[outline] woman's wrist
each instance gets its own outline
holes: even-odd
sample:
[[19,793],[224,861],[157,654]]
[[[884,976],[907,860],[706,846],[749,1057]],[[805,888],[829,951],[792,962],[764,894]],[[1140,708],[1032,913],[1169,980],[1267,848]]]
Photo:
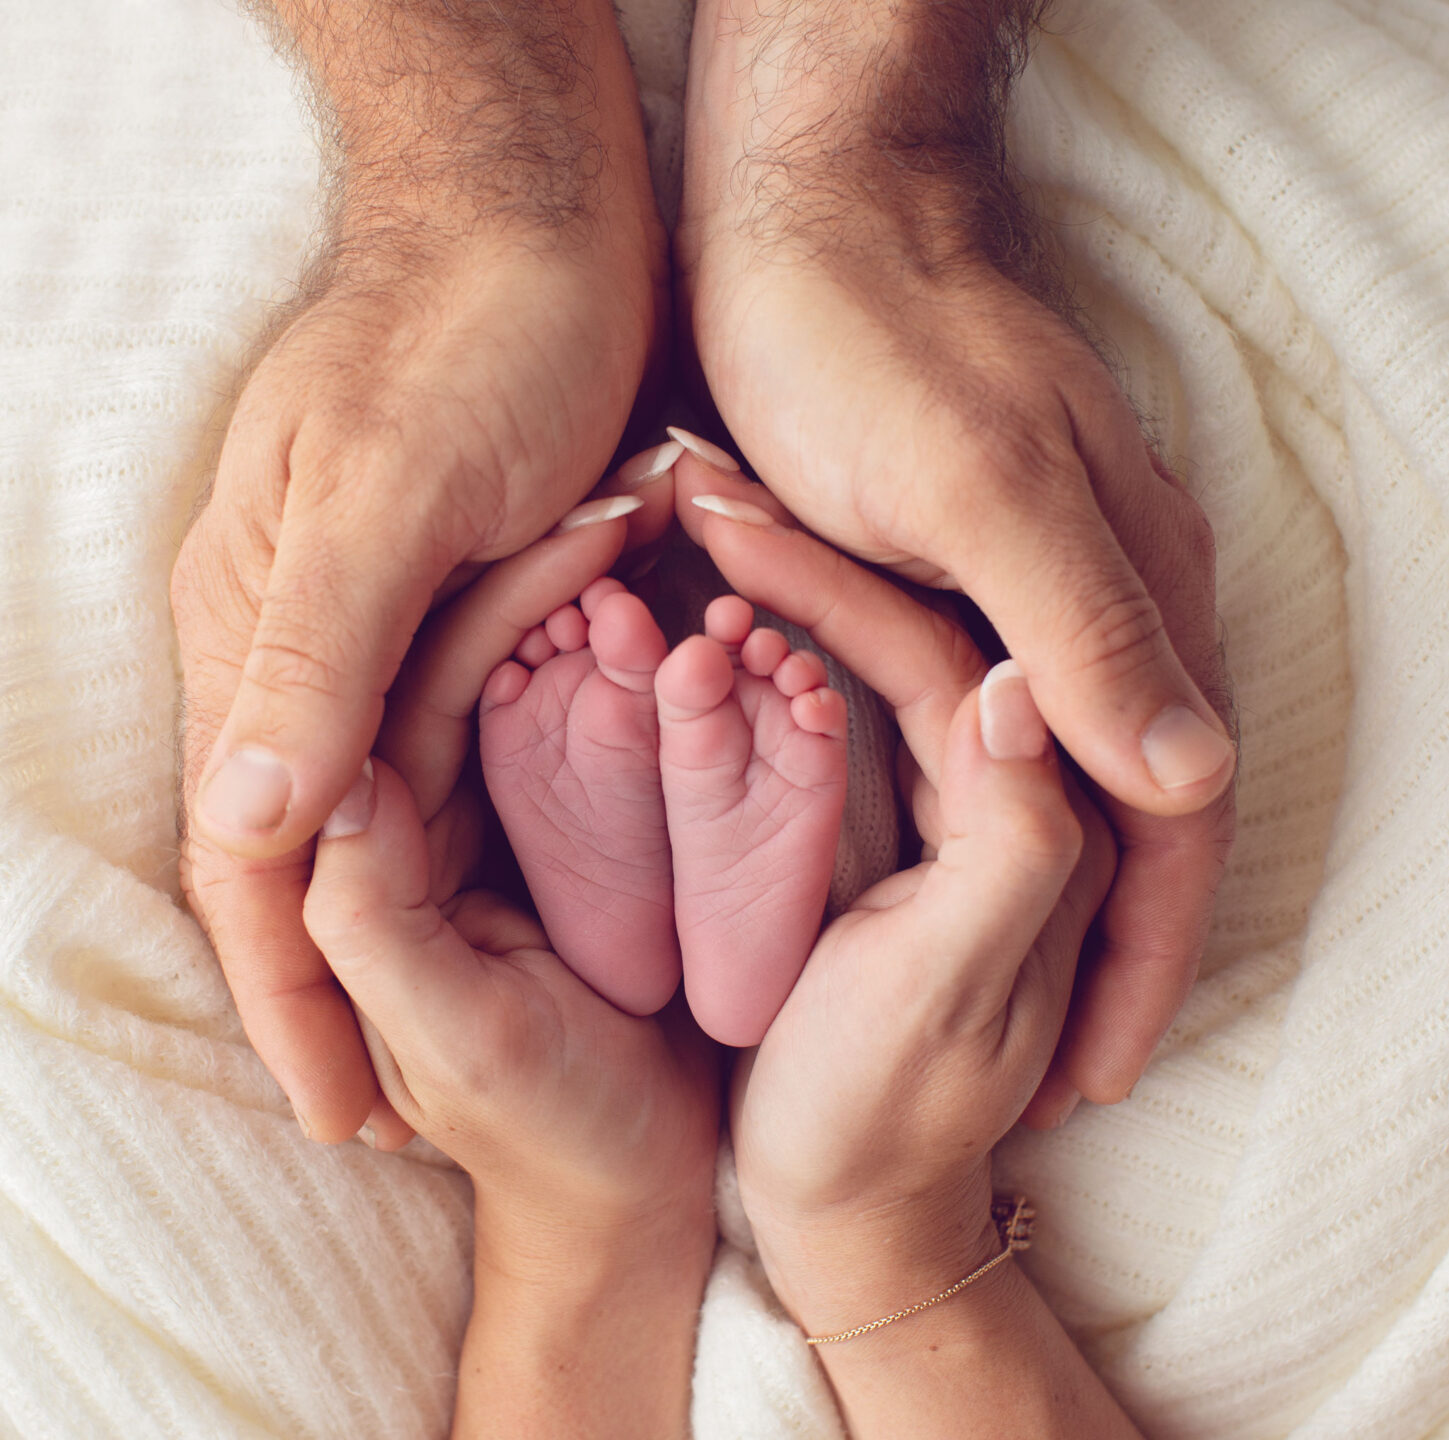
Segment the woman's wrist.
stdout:
[[612,1221],[564,1227],[549,1222],[528,1232],[522,1223],[498,1231],[481,1222],[477,1239],[474,1308],[461,1365],[454,1438],[502,1434],[521,1440],[568,1435],[583,1440],[675,1440],[685,1435],[697,1316],[715,1245],[714,1216],[708,1206],[688,1205],[621,1224]]
[[934,1297],[1001,1254],[1003,1242],[991,1216],[989,1182],[981,1180],[935,1194],[787,1216],[757,1208],[751,1217],[761,1260],[777,1297],[808,1336],[833,1334],[860,1326]]

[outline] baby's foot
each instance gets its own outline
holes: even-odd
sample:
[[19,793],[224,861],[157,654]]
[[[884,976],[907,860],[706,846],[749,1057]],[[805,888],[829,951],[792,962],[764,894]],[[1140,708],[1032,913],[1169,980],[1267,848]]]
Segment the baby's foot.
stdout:
[[483,769],[487,786],[556,952],[599,993],[629,1013],[650,1014],[664,1006],[678,985],[680,966],[674,919],[669,845],[660,780],[654,676],[668,646],[645,606],[616,580],[600,579],[584,590],[578,606],[564,606],[524,638],[512,659],[493,672],[483,689],[480,707]]
[[794,652],[775,630],[752,630],[753,608],[737,595],[714,600],[705,613],[705,634],[688,638],[660,665],[655,680],[660,736],[659,755],[674,867],[674,902],[688,1001],[702,1029],[723,1043],[745,1047],[759,1042],[795,982],[818,933],[833,867],[846,783],[846,712],[844,698],[827,687],[824,663],[812,653]]

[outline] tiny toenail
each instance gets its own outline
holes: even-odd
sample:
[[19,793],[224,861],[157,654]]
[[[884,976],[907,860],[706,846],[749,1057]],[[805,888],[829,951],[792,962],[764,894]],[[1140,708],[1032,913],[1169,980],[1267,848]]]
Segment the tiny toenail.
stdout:
[[670,426],[666,428],[666,433],[702,462],[726,473],[735,473],[741,469],[740,465],[729,453],[718,446],[682,428]]
[[642,508],[644,502],[636,496],[613,496],[585,502],[568,513],[558,522],[554,534],[563,533],[624,517]]
[[633,490],[660,478],[671,470],[685,451],[685,445],[676,439],[651,448],[627,460],[619,467],[615,477],[616,483],[625,489]]

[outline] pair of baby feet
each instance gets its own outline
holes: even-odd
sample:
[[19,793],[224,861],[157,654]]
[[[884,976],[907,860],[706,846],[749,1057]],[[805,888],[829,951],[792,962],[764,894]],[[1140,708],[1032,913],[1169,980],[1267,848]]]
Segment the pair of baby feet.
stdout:
[[669,1001],[683,972],[687,1000],[705,1033],[728,1045],[757,1045],[793,985],[816,938],[833,868],[846,785],[846,708],[817,655],[792,649],[779,632],[754,627],[752,606],[737,595],[718,598],[706,609],[704,634],[688,638],[671,652],[645,604],[616,580],[604,577],[525,636],[512,658],[488,677],[479,708],[485,782],[557,954],[600,994],[631,1014],[651,1014]]

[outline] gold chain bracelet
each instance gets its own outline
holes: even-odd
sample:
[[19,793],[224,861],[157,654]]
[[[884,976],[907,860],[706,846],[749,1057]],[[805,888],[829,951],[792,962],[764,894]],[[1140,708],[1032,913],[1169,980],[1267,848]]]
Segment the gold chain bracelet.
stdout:
[[867,1334],[944,1302],[983,1277],[1014,1254],[1030,1248],[1036,1213],[1025,1197],[1016,1196],[1009,1199],[994,1200],[990,1211],[1004,1248],[993,1258],[933,1297],[868,1323],[830,1335],[805,1337],[806,1345],[815,1346],[841,1342]]

